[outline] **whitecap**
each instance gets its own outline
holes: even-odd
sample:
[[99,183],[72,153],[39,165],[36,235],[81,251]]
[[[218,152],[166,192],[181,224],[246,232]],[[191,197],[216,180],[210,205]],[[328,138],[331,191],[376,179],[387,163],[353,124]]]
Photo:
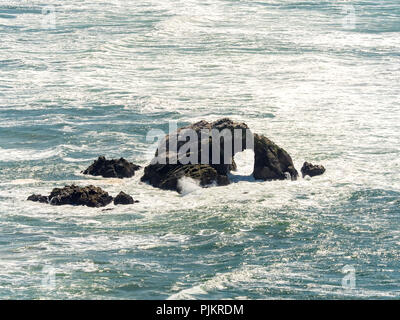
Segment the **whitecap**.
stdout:
[[62,151],[60,147],[41,150],[29,149],[5,149],[0,147],[0,162],[8,162],[25,161],[38,160],[50,158],[61,155]]
[[189,177],[182,177],[182,178],[178,180],[178,189],[179,189],[182,196],[184,196],[190,193],[196,192],[197,191],[202,190],[202,189],[199,182]]

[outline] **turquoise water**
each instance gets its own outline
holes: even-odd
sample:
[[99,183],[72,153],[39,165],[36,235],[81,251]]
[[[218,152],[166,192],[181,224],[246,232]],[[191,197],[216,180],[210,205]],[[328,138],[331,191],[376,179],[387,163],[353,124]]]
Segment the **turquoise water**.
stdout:
[[[0,1],[0,298],[37,299],[51,298],[128,299],[223,299],[398,298],[400,294],[400,164],[399,160],[400,116],[400,1],[247,1],[219,0],[51,1]],[[251,153],[238,158],[239,174],[230,186],[206,189],[189,186],[183,195],[153,188],[139,181],[142,171],[131,179],[118,180],[83,176],[80,172],[98,156],[123,157],[145,166],[154,150],[145,135],[152,129],[167,129],[171,119],[183,125],[202,119],[213,120],[221,117],[244,121],[255,131],[266,135],[290,153],[298,170],[305,160],[322,164],[328,169],[325,175],[308,180],[268,182],[256,182],[245,176],[252,168]],[[132,206],[111,207],[111,211],[82,207],[54,207],[25,201],[32,192],[48,194],[52,188],[70,183],[98,185],[114,196],[122,189],[141,202]],[[345,266],[354,268],[355,287],[342,287]]]

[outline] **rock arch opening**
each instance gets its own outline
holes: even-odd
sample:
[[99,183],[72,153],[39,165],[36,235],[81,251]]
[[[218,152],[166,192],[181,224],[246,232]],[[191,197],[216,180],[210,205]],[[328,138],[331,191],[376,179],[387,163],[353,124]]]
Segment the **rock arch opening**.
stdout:
[[236,166],[235,170],[231,170],[231,174],[233,177],[238,176],[252,176],[254,170],[255,156],[254,150],[250,149],[245,149],[241,152],[238,152],[234,157],[234,162]]

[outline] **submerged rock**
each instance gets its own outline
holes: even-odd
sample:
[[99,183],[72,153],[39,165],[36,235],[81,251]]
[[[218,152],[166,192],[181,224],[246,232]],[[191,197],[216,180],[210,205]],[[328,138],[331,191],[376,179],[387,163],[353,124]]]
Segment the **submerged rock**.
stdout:
[[314,176],[321,175],[327,170],[321,165],[314,165],[308,162],[305,162],[302,167],[301,170],[303,178],[306,176],[312,177]]
[[31,201],[43,203],[47,203],[49,202],[49,198],[47,196],[43,196],[38,194],[33,194],[26,199],[29,201]]
[[129,178],[134,176],[135,172],[141,168],[141,167],[125,160],[124,158],[107,160],[104,156],[100,156],[96,161],[85,170],[84,169],[83,174],[91,175],[96,176],[101,176],[107,178]]
[[[163,189],[180,191],[178,185],[178,180],[185,176],[199,181],[201,186],[220,185],[226,185],[230,183],[228,173],[237,168],[234,159],[235,154],[249,148],[254,149],[255,161],[253,174],[256,179],[267,180],[286,179],[288,172],[292,180],[297,179],[298,174],[288,153],[267,138],[261,135],[253,134],[245,123],[235,122],[227,118],[213,122],[201,121],[179,129],[175,132],[166,136],[158,148],[151,164],[145,167],[144,174],[141,180],[149,183],[153,186]],[[216,131],[219,135],[213,135]],[[176,144],[176,148],[171,147]],[[218,148],[213,147],[218,144]]]
[[114,205],[126,205],[133,204],[137,202],[139,201],[134,201],[134,199],[129,195],[121,191],[114,199]]

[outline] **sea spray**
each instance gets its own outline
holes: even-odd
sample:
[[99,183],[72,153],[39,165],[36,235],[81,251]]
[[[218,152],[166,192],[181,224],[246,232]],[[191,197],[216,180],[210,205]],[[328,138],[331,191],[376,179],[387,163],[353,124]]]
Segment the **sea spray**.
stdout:
[[182,177],[182,178],[178,180],[178,190],[180,190],[180,194],[183,196],[187,195],[194,192],[198,191],[202,189],[199,182],[189,177]]

